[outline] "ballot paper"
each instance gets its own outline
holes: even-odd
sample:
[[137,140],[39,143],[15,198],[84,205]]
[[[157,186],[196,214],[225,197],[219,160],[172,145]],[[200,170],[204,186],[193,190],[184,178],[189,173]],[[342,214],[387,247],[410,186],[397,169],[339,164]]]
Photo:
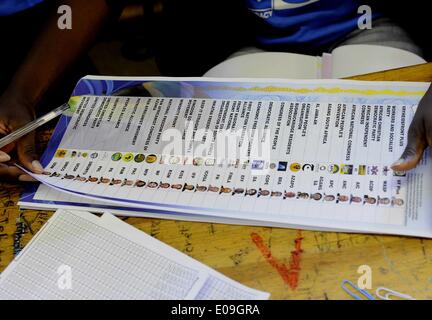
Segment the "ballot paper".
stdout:
[[411,172],[393,172],[389,166],[401,155],[407,141],[407,132],[419,101],[428,87],[428,83],[372,82],[337,80],[240,80],[230,79],[112,78],[86,77],[79,82],[71,100],[74,114],[61,118],[42,160],[46,173],[33,176],[45,185],[24,193],[19,205],[32,208],[46,208],[87,206],[96,211],[110,209],[119,214],[189,220],[341,231],[385,233],[432,237],[432,201],[428,195],[432,187],[431,166],[427,151],[419,166]]
[[269,294],[249,288],[228,278],[221,274],[131,226],[108,213],[98,217],[88,212],[82,211],[58,210],[54,215],[0,276],[0,299],[176,299],[267,299]]

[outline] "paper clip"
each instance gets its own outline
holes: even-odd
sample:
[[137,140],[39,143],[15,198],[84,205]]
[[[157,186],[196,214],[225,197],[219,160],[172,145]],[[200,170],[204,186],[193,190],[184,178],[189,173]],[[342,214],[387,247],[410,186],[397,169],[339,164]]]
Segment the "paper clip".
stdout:
[[[351,281],[347,280],[343,280],[341,284],[341,288],[352,297],[357,300],[376,300],[375,297],[370,294],[367,290],[359,288],[358,286],[354,285]],[[360,294],[361,295],[356,294],[355,291],[359,292]],[[362,298],[362,296],[366,298],[367,299]],[[350,287],[352,288],[350,290],[349,286]]]
[[[416,299],[406,294],[401,293],[390,289],[385,287],[378,287],[376,290],[376,296],[381,299],[384,300],[394,300],[390,298],[392,297],[391,296],[397,297],[401,299],[408,300],[416,300]],[[384,295],[381,294],[381,291],[385,292],[384,293]]]

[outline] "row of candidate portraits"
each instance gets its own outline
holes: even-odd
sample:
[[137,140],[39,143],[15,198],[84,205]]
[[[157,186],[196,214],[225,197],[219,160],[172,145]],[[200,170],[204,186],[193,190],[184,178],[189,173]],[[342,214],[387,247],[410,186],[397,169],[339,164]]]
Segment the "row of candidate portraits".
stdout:
[[275,191],[264,188],[254,188],[232,187],[183,183],[174,183],[150,181],[145,181],[140,179],[134,180],[125,178],[121,179],[102,177],[93,177],[95,176],[84,177],[79,175],[52,173],[45,171],[44,174],[51,177],[88,183],[104,184],[111,186],[129,187],[157,189],[167,189],[176,190],[184,192],[208,192],[220,194],[228,194],[233,196],[237,196],[241,195],[249,197],[270,197],[288,199],[308,200],[317,201],[353,204],[396,206],[403,206],[405,201],[401,198],[385,196],[384,197],[367,195],[349,195],[340,193],[332,194],[317,192],[312,193],[300,191]]

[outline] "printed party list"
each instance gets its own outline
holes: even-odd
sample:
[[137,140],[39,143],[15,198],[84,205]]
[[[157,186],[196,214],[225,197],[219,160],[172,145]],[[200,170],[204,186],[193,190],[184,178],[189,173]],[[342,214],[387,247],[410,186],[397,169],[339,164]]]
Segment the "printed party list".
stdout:
[[[224,97],[207,95],[183,97],[174,96],[81,95],[77,97],[73,114],[69,117],[60,141],[45,167],[45,173],[36,177],[53,190],[114,206],[127,207],[150,212],[169,212],[174,219],[176,214],[240,220],[267,225],[318,227],[324,229],[375,232],[407,228],[409,224],[422,222],[425,203],[423,193],[429,184],[427,156],[423,159],[419,170],[412,172],[395,172],[389,167],[402,153],[406,144],[408,128],[417,106],[401,98],[389,102],[384,99],[347,99],[347,94],[322,94],[309,100],[302,92],[301,98],[292,94],[283,99],[270,96],[260,98],[241,95]],[[45,188],[36,192],[35,198],[51,200]],[[316,88],[309,82],[307,88]],[[350,88],[357,88],[349,81]]]

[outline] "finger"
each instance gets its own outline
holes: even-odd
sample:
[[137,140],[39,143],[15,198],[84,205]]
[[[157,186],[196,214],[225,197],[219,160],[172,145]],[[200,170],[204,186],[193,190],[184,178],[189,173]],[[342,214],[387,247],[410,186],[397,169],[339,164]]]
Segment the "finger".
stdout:
[[18,158],[24,167],[31,171],[35,173],[39,173],[39,174],[43,173],[43,168],[37,159],[39,158],[36,153],[35,144],[35,137],[34,132],[25,136],[19,140],[17,144],[17,148]]
[[14,150],[15,146],[15,142],[13,142],[9,144],[4,147],[3,147],[1,151],[2,151],[8,154],[12,152]]
[[6,153],[2,151],[0,151],[0,162],[6,162],[11,160],[10,156]]
[[27,174],[23,174],[18,177],[19,182],[20,181],[25,182],[37,182],[37,180],[29,175]]
[[408,133],[408,138],[407,145],[399,160],[391,165],[392,170],[397,171],[406,171],[416,167],[416,166],[422,157],[424,151],[427,146],[427,143],[425,131],[423,123],[421,120],[414,120],[411,124]]
[[3,180],[8,180],[15,181],[17,180],[19,176],[23,175],[23,172],[18,168],[14,166],[8,166],[4,164],[0,164],[0,179]]
[[0,122],[0,134],[5,135],[6,135],[10,133],[10,131],[6,125],[4,124],[6,123]]
[[14,166],[9,166],[2,164],[0,164],[0,180],[5,181],[10,181],[12,182],[18,180],[18,181],[27,182],[36,182],[37,180],[27,174],[23,174],[23,172],[18,168]]

